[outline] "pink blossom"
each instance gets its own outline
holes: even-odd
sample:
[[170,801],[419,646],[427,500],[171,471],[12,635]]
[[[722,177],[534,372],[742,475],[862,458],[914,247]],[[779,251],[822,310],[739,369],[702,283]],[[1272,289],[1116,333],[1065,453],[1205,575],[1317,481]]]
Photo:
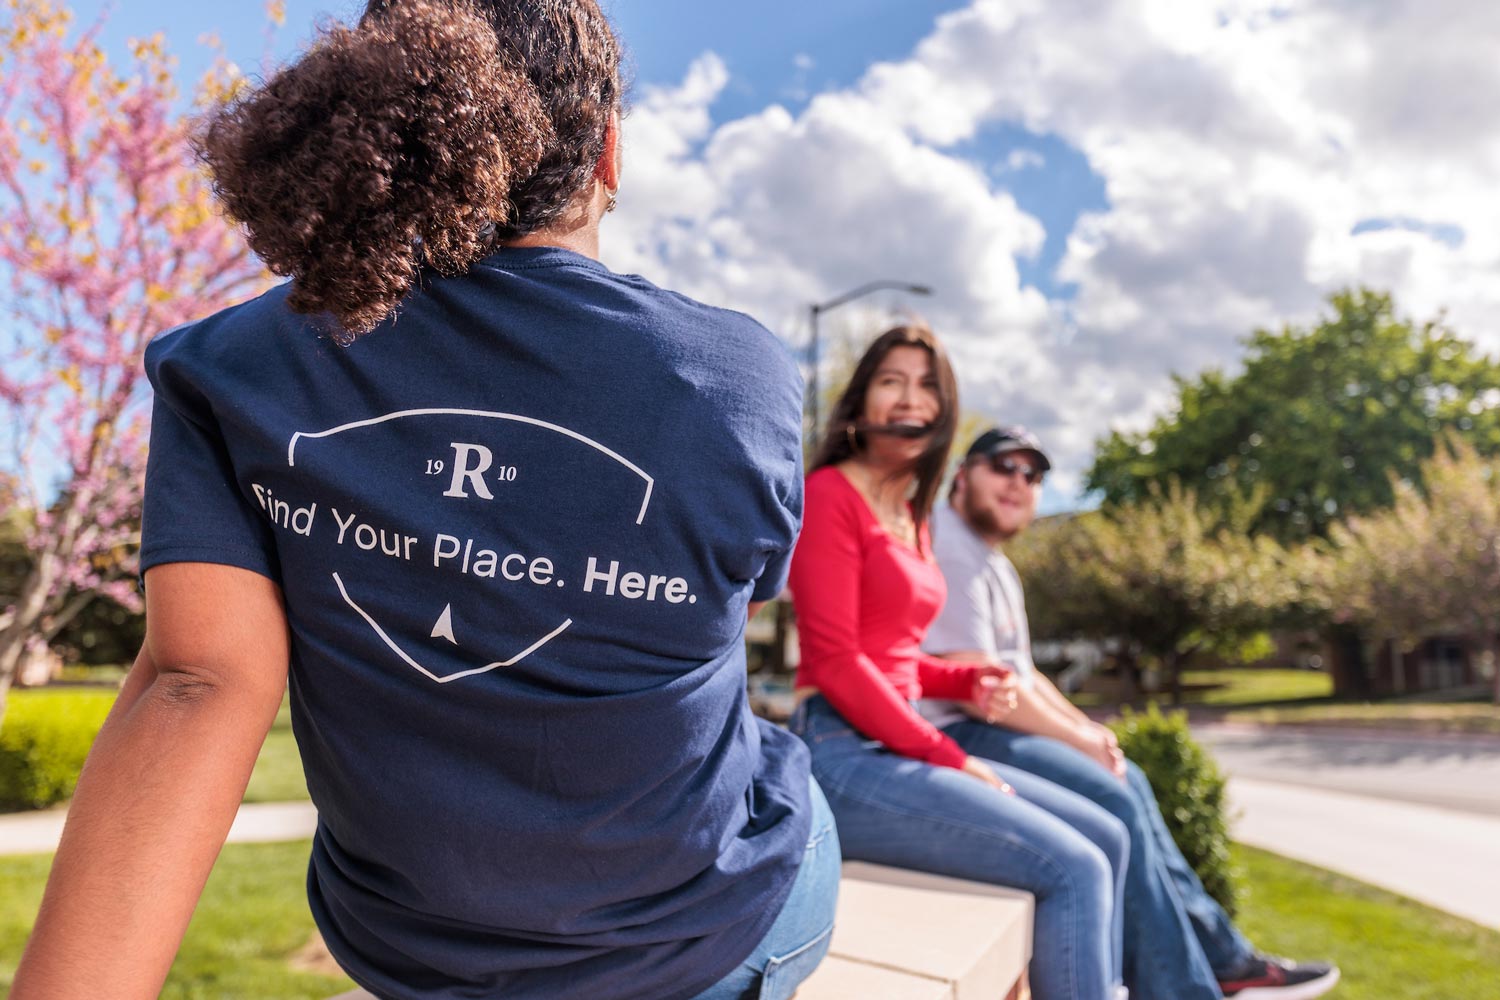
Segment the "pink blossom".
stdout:
[[18,496],[31,517],[18,519],[32,566],[28,587],[0,617],[0,699],[8,685],[20,650],[45,642],[45,623],[83,594],[94,593],[136,610],[141,602],[133,581],[150,406],[141,359],[149,337],[263,289],[268,277],[234,229],[215,214],[188,211],[208,198],[206,183],[191,155],[168,59],[155,45],[145,45],[122,67],[112,67],[97,46],[100,23],[78,33],[51,19],[57,8],[45,0],[20,0],[0,11],[0,45],[6,44],[0,81],[0,276],[17,313],[0,324],[0,450],[0,467],[20,471]]

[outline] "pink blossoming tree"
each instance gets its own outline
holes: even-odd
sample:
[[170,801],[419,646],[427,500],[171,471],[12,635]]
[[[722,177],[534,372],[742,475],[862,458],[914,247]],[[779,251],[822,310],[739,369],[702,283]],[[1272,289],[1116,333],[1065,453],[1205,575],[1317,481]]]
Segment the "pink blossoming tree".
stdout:
[[[76,32],[67,9],[49,0],[7,0],[0,12],[0,287],[9,291],[0,322],[0,496],[6,504],[8,529],[25,548],[24,567],[16,579],[0,580],[0,714],[16,670],[27,654],[40,652],[90,601],[104,597],[135,609],[141,602],[134,583],[149,406],[141,356],[151,336],[259,291],[268,278],[235,229],[214,211],[208,181],[193,160],[187,139],[191,120],[173,82],[175,63],[163,50],[160,37],[134,42],[124,70],[114,71],[97,41],[99,26]],[[199,88],[199,106],[224,97],[236,76],[221,60]]]

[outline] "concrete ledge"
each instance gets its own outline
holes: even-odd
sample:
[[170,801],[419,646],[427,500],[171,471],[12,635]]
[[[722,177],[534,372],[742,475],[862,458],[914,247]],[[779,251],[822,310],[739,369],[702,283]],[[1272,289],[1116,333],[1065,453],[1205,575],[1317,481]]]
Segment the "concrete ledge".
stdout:
[[[850,861],[844,865],[837,919],[829,958],[800,989],[797,1000],[833,1000],[877,995],[847,981],[853,966],[868,978],[882,973],[893,998],[948,1000],[994,1000],[1018,993],[1032,949],[1032,897],[1025,892],[945,877]],[[909,979],[924,983],[920,991]]]
[[794,1000],[915,1000],[952,1000],[953,992],[949,983],[901,971],[830,955],[820,965],[814,975],[799,988]]
[[[797,1000],[995,1000],[1026,996],[1024,974],[1032,952],[1032,897],[1025,892],[945,877],[855,862],[844,864],[835,929],[828,957],[798,991]],[[374,1000],[367,992],[355,990],[333,1000]]]

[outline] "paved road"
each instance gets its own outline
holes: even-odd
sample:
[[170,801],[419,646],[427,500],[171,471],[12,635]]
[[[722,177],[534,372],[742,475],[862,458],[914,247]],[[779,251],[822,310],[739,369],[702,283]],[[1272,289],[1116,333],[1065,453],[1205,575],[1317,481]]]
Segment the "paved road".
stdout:
[[1500,929],[1500,806],[1500,740],[1420,738],[1201,725],[1194,730],[1230,776],[1230,800],[1237,815],[1232,828],[1235,839],[1378,885],[1479,923]]
[[1500,817],[1398,802],[1316,788],[1232,777],[1228,788],[1232,808],[1238,813],[1231,829],[1236,840],[1360,879],[1492,928],[1500,927]]
[[1194,727],[1194,734],[1210,748],[1225,770],[1233,776],[1340,791],[1409,804],[1421,804],[1465,812],[1500,817],[1500,738],[1447,739],[1404,736],[1345,735],[1336,732],[1206,725]]

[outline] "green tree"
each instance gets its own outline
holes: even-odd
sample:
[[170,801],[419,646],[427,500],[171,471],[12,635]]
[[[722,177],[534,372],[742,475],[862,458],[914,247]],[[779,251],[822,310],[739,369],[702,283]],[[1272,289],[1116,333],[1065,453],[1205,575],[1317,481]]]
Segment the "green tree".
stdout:
[[1332,313],[1310,329],[1287,326],[1278,331],[1259,330],[1248,338],[1243,370],[1236,375],[1213,369],[1195,378],[1176,377],[1177,399],[1173,411],[1144,433],[1111,435],[1099,442],[1086,486],[1102,492],[1106,507],[1138,500],[1173,477],[1195,486],[1206,503],[1222,503],[1227,498],[1262,490],[1267,501],[1249,528],[1287,542],[1325,535],[1338,519],[1386,507],[1394,500],[1393,482],[1418,479],[1421,462],[1433,453],[1434,439],[1444,433],[1460,433],[1486,455],[1500,451],[1500,365],[1435,321],[1420,326],[1398,315],[1391,296],[1363,288],[1331,296]]
[[1500,642],[1500,462],[1480,456],[1472,445],[1452,436],[1421,468],[1422,488],[1410,482],[1393,483],[1394,503],[1390,508],[1334,526],[1325,575],[1329,610],[1335,620],[1355,623],[1376,637],[1393,639],[1408,650],[1436,628],[1451,627],[1469,634],[1479,652],[1479,673],[1494,678],[1496,703],[1500,703]]
[[1042,521],[1012,547],[1011,555],[1024,581],[1037,636],[1120,640],[1128,672],[1141,656],[1158,663],[1168,676],[1174,701],[1181,700],[1180,672],[1196,654],[1210,652],[1236,659],[1264,645],[1258,641],[1283,607],[1298,599],[1297,576],[1286,571],[1287,552],[1269,536],[1251,536],[1244,528],[1258,513],[1259,503],[1241,498],[1219,511],[1201,506],[1194,491],[1172,480],[1166,487],[1148,486],[1140,500],[1070,517]]

